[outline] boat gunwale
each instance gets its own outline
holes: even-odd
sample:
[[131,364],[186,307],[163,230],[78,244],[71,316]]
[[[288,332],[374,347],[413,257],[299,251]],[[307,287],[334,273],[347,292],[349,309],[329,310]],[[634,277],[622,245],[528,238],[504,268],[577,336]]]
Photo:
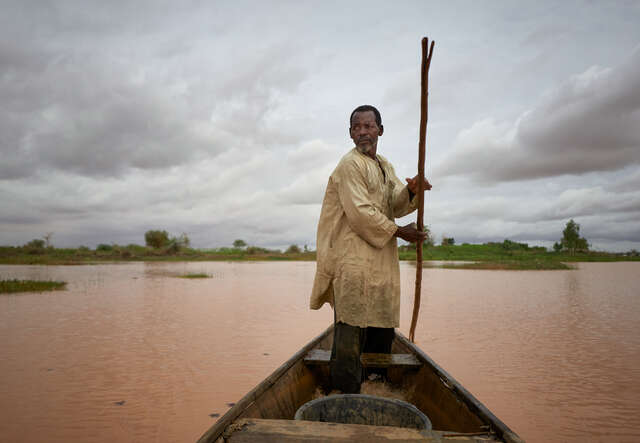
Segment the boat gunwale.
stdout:
[[327,335],[333,331],[334,327],[332,323],[326,330],[317,336],[299,350],[290,358],[244,396],[197,440],[197,443],[210,443],[214,442],[221,436],[225,429],[237,419],[244,410],[251,405],[257,397],[261,395],[272,386],[294,366],[298,361],[302,360],[309,351],[317,346]]
[[444,369],[428,356],[425,352],[412,342],[398,330],[396,329],[396,337],[400,343],[408,348],[417,355],[422,362],[430,367],[432,371],[438,375],[444,385],[449,388],[456,397],[464,402],[469,409],[486,423],[490,424],[501,438],[507,442],[520,443],[524,441],[521,438],[494,414],[459,382]]

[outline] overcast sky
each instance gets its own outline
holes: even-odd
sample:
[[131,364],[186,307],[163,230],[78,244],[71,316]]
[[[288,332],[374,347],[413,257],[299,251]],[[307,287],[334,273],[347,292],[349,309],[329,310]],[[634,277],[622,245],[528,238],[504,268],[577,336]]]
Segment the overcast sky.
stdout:
[[[400,179],[417,173],[421,36],[436,40],[431,69],[426,172],[434,187],[426,199],[425,220],[439,241],[444,234],[459,243],[513,240],[550,247],[571,217],[595,249],[622,251],[640,247],[640,1],[365,1],[107,1],[0,1],[0,245],[19,245],[52,231],[54,246],[143,243],[146,229],[165,229],[175,235],[185,232],[197,248],[228,246],[238,237],[253,245],[281,248],[293,243],[313,247],[323,193],[331,170],[352,145],[348,135],[348,117],[354,107],[367,103],[379,107],[385,128],[377,150],[394,164]],[[416,220],[414,214],[397,223]]]

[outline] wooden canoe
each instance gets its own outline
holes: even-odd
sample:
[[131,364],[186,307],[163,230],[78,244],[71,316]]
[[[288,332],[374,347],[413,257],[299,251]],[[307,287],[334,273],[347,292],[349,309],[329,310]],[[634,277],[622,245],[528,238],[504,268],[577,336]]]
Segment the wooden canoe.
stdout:
[[203,434],[197,443],[288,442],[301,441],[310,442],[333,441],[343,442],[356,441],[368,442],[399,441],[451,442],[462,441],[519,443],[523,441],[459,383],[397,330],[390,357],[377,354],[363,354],[363,366],[388,367],[387,385],[404,400],[414,405],[429,417],[434,427],[430,431],[391,427],[311,422],[292,420],[299,407],[329,391],[329,370],[328,361],[333,338],[333,325],[327,330],[311,341],[239,401],[207,431]]

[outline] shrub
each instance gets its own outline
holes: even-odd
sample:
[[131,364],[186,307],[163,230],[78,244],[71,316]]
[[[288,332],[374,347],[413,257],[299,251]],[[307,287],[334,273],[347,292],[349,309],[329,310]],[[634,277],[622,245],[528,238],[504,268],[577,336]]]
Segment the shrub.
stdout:
[[89,255],[91,254],[91,250],[87,247],[85,246],[81,246],[77,248],[76,253],[83,256]]
[[34,239],[24,245],[24,248],[28,254],[36,255],[37,254],[43,254],[45,251],[45,241],[41,239]]
[[246,253],[250,255],[257,254],[266,254],[271,252],[273,251],[268,250],[268,249],[255,246],[250,246],[246,249]]
[[145,233],[145,241],[146,245],[157,249],[169,244],[169,235],[167,231],[163,230],[162,231],[158,230],[150,230]]
[[301,253],[301,250],[299,246],[294,244],[295,245],[290,245],[285,252],[287,254],[294,254]]
[[519,243],[512,241],[508,239],[505,239],[502,244],[502,248],[505,250],[509,251],[518,250],[528,250],[530,246],[526,243]]
[[45,245],[45,241],[41,239],[34,239],[24,245],[26,248],[35,249],[44,249]]
[[441,246],[451,246],[455,245],[455,240],[453,237],[447,238],[449,237],[442,237]]
[[177,254],[180,250],[180,246],[176,240],[170,242],[164,250],[165,254]]

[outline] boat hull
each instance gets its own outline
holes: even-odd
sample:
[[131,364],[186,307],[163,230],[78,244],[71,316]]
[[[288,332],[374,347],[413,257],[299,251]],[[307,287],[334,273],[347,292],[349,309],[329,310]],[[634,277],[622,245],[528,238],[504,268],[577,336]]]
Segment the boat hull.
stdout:
[[[490,441],[523,442],[520,438],[459,383],[397,330],[391,353],[411,356],[420,361],[418,365],[395,365],[388,368],[387,383],[408,402],[415,406],[428,416],[432,423],[435,436],[442,432],[481,437],[489,437]],[[269,428],[268,423],[259,420],[292,420],[298,408],[309,401],[330,391],[329,364],[311,363],[304,358],[317,350],[330,351],[333,338],[333,325],[312,340],[240,400],[199,439],[198,443],[219,443],[225,441],[238,428],[231,425],[256,419],[260,426]],[[291,422],[288,427],[293,429]]]

